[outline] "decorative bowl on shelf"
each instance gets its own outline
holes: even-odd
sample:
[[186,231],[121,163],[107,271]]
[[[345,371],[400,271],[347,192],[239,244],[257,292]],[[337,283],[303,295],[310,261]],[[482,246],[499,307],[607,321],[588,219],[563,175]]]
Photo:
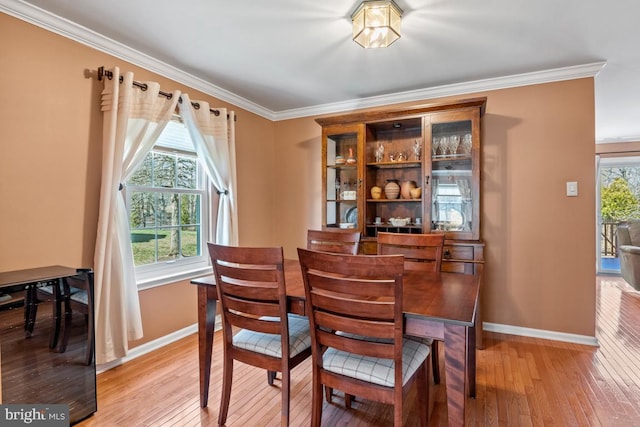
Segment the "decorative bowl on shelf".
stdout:
[[336,156],[335,160],[335,164],[338,165],[344,165],[346,162],[345,158],[342,156]]
[[400,194],[402,199],[410,199],[412,198],[411,194],[411,190],[412,190],[418,187],[415,181],[411,180],[405,180],[401,185],[400,190]]
[[405,226],[410,222],[410,218],[389,218],[389,222],[394,226],[397,227],[401,227]]
[[356,191],[350,190],[352,191],[343,191],[340,195],[341,200],[356,200]]

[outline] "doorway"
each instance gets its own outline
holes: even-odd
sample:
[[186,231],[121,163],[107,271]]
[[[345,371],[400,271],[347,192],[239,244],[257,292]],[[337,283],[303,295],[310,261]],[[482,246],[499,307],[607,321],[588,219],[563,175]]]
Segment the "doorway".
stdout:
[[618,256],[616,231],[618,224],[631,220],[640,219],[640,155],[623,156],[618,154],[609,156],[601,155],[597,156],[597,217],[598,221],[597,244],[597,274],[620,274],[620,265]]

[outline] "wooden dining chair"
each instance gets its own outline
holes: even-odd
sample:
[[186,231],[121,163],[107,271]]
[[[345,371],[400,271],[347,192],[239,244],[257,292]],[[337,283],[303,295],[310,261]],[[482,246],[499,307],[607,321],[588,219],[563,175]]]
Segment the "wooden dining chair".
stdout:
[[379,232],[377,236],[377,253],[381,255],[400,254],[404,255],[405,259],[405,269],[409,270],[431,272],[439,272],[441,268],[442,256],[444,244],[444,233],[416,234]]
[[[361,233],[357,231],[327,228],[323,230],[308,230],[307,235],[307,249],[318,251],[356,255],[359,250],[359,244]],[[328,387],[325,389],[327,402],[331,402],[332,396],[332,390]],[[348,399],[353,399],[355,396],[349,396]]]
[[[358,255],[346,255],[307,250],[299,248],[298,252],[303,278],[311,328],[313,384],[312,395],[312,426],[320,426],[322,418],[323,386],[343,391],[347,397],[352,395],[394,405],[394,426],[402,426],[404,399],[411,385],[416,381],[421,425],[426,427],[428,420],[429,392],[428,378],[430,346],[418,341],[403,338],[403,280],[404,262],[402,256]],[[350,406],[349,398],[345,398],[346,406]]]
[[[381,255],[402,254],[405,259],[404,265],[406,270],[421,271],[433,273],[440,272],[441,266],[444,243],[444,233],[418,234],[395,233],[381,232],[377,236],[377,253]],[[435,384],[440,384],[439,354],[438,341],[434,340],[424,339],[424,341],[429,341],[431,345],[433,379]]]
[[356,231],[352,231],[336,229],[336,230],[327,229],[323,230],[307,230],[307,249],[321,251],[336,253],[351,254],[356,255],[358,251],[361,233]]
[[[218,424],[224,426],[228,413],[232,382],[234,360],[254,366],[266,369],[269,383],[273,384],[273,372],[282,372],[281,393],[281,426],[289,426],[290,378],[290,370],[311,355],[311,343],[308,318],[287,313],[287,309],[282,248],[253,248],[225,246],[209,243],[208,247],[213,266],[221,311],[224,344],[223,373],[223,381]],[[234,330],[239,330],[234,336]]]

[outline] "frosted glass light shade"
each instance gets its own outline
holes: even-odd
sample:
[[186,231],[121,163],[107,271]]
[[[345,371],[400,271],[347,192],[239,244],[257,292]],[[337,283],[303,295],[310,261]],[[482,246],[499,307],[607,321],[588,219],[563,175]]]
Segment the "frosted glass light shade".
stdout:
[[400,38],[400,29],[401,17],[403,12],[396,4],[393,0],[384,0],[380,1],[363,1],[352,15],[353,31],[353,40],[365,48],[374,48],[387,47],[395,41]]

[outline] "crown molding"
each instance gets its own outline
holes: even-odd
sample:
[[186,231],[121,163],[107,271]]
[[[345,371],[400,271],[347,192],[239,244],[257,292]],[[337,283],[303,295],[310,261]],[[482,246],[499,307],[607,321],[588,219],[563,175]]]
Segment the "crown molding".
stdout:
[[450,96],[465,95],[479,92],[502,89],[590,77],[595,77],[606,64],[605,61],[586,64],[493,78],[440,86],[372,97],[350,100],[342,102],[325,104],[306,108],[276,112],[275,120],[281,120],[316,115],[326,114],[407,102],[420,101]]
[[197,77],[82,26],[20,0],[0,0],[0,11],[37,26],[136,65],[270,120],[275,121],[328,114],[406,102],[421,101],[441,97],[463,95],[479,92],[589,77],[595,77],[607,62],[599,62],[507,76],[401,92],[386,95],[363,98],[275,112]]

